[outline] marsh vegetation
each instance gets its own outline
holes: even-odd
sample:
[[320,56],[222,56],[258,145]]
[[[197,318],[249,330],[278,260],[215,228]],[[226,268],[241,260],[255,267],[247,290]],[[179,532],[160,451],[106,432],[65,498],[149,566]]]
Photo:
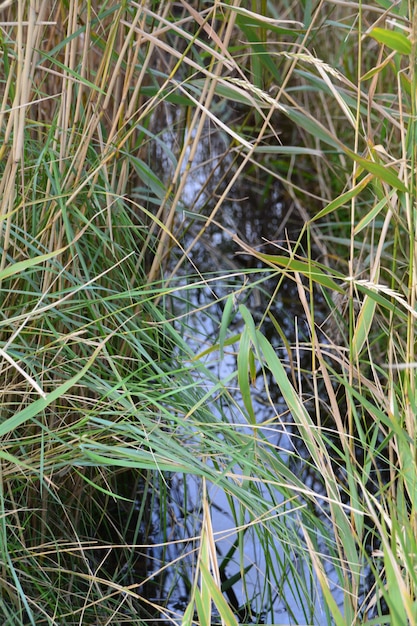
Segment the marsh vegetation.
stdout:
[[[247,2],[161,1],[6,0],[0,3],[0,225],[0,361],[2,370],[0,438],[0,612],[3,625],[32,624],[266,624],[407,625],[417,624],[416,455],[416,107],[417,13],[413,3],[268,0]],[[225,527],[215,527],[220,510]]]

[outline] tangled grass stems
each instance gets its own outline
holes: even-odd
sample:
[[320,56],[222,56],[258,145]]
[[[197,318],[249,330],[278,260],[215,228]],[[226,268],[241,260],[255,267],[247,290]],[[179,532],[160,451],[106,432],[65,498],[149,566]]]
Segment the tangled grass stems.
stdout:
[[[184,2],[32,3],[21,0],[13,5],[2,5],[1,44],[1,285],[0,353],[2,360],[1,419],[1,609],[5,624],[113,623],[272,623],[283,608],[291,622],[351,624],[415,624],[415,264],[415,110],[416,10],[404,3],[390,7],[322,2],[312,11],[310,3],[214,3],[210,6]],[[269,188],[279,182],[305,219],[296,236],[271,242],[267,253],[224,226],[224,233],[253,261],[253,268],[204,273],[192,257],[209,231],[223,221],[231,193],[245,175]],[[273,308],[289,278],[308,331],[291,337]],[[212,521],[219,492],[231,511],[227,554]],[[223,157],[200,158],[201,147],[212,141],[214,127],[223,142]],[[185,200],[201,162],[209,169],[190,203]],[[202,312],[218,324],[218,336],[199,328]],[[251,293],[264,294],[260,316],[251,309]],[[270,412],[264,423],[257,420],[259,394]],[[220,368],[225,357],[236,359],[236,368],[225,376]],[[265,332],[268,319],[285,349]],[[175,595],[178,587],[185,589],[185,601]],[[197,300],[206,291],[211,301]]]

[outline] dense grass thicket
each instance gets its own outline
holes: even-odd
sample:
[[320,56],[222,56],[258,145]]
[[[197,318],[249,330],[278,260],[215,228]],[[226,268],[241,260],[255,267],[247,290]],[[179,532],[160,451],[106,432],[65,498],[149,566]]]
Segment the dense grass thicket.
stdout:
[[[416,242],[417,12],[411,0],[362,2],[291,0],[160,1],[4,0],[0,4],[0,362],[2,370],[0,393],[0,622],[5,625],[139,624],[314,624],[403,626],[417,624],[417,441],[416,346],[417,246]],[[250,239],[230,221],[230,202],[240,203],[249,188],[268,224],[271,198],[278,189],[282,202],[282,224],[267,238]],[[212,518],[225,502],[230,509],[229,528],[219,533]],[[216,236],[230,242],[230,256],[215,251]],[[213,259],[211,270],[199,263],[201,249]],[[290,325],[276,313],[279,303],[289,311]]]

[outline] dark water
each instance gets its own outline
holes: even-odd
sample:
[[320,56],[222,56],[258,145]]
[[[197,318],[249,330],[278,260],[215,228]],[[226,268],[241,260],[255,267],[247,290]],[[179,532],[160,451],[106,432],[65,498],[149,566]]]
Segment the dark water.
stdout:
[[[305,218],[284,198],[279,184],[249,169],[240,178],[215,216],[215,222],[207,226],[202,216],[209,217],[233,170],[231,157],[222,157],[225,139],[214,134],[193,163],[193,173],[182,193],[183,215],[178,215],[176,226],[181,249],[172,249],[166,275],[174,269],[176,277],[183,275],[183,285],[198,271],[211,281],[206,286],[188,290],[179,292],[173,303],[176,314],[183,314],[189,309],[187,342],[196,354],[217,337],[226,297],[233,293],[237,304],[244,303],[257,323],[262,321],[262,329],[284,362],[288,356],[271,320],[263,315],[267,306],[290,343],[308,341],[309,335],[293,282],[284,279],[276,293],[278,276],[253,257],[242,252],[233,237],[234,232],[242,240],[263,252],[279,253],[297,240]],[[202,516],[200,503],[202,487],[200,479],[178,475],[165,476],[164,480],[154,472],[138,480],[135,509],[143,511],[140,517],[130,510],[131,526],[125,524],[126,512],[115,506],[113,534],[119,529],[126,543],[143,544],[143,548],[122,554],[117,565],[122,584],[140,584],[139,593],[146,599],[139,607],[143,619],[151,623],[179,624],[189,601],[197,555]],[[212,519],[225,596],[239,623],[257,623],[304,624],[306,619],[301,600],[297,599],[289,579],[282,588],[271,587],[270,597],[262,599],[263,577],[265,573],[265,558],[252,531],[245,535],[243,567],[248,567],[246,595],[242,593],[241,568],[237,539],[234,506],[216,486],[209,486]],[[275,412],[285,414],[286,406],[273,384],[270,389],[274,406],[263,402],[263,381],[259,385],[259,397],[254,390],[253,402],[258,423],[266,422]],[[236,356],[231,350],[221,359],[215,354],[207,358],[206,367],[222,380],[236,370]],[[287,431],[272,430],[269,437],[284,450],[294,447],[290,426]],[[316,596],[315,624],[327,621],[322,611],[320,594],[312,588],[310,598]],[[170,166],[163,151],[157,150],[155,156],[164,175],[170,177]],[[298,471],[313,488],[315,479],[300,462]],[[300,352],[300,367],[308,372],[310,356]],[[229,329],[238,333],[242,322],[237,312]],[[235,400],[241,402],[240,394],[236,389]],[[280,547],[274,546],[279,561]],[[163,142],[170,142],[167,130]],[[300,459],[304,452],[300,443]],[[246,605],[245,597],[253,599]],[[183,262],[185,249],[188,259]]]

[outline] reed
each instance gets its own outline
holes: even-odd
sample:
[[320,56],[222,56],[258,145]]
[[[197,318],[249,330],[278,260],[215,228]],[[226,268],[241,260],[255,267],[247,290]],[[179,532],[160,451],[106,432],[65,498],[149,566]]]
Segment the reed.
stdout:
[[[411,4],[319,2],[315,8],[308,2],[184,2],[18,2],[0,4],[0,81],[1,367],[0,608],[4,624],[141,624],[157,622],[192,624],[276,623],[282,610],[293,624],[416,624],[415,433],[415,121],[417,13]],[[289,209],[297,210],[299,229],[260,247],[225,225],[230,196],[246,179],[267,190],[279,185]],[[246,268],[234,258],[207,273],[201,269],[196,251],[205,246],[208,232],[222,234],[250,260]],[[272,307],[289,292],[302,318],[290,336]],[[231,527],[220,533],[212,526],[218,493],[230,509]],[[263,422],[257,420],[257,397],[261,396],[269,416]],[[221,367],[226,358],[235,360],[234,372],[224,375]],[[249,546],[256,547],[252,561],[244,558]]]

